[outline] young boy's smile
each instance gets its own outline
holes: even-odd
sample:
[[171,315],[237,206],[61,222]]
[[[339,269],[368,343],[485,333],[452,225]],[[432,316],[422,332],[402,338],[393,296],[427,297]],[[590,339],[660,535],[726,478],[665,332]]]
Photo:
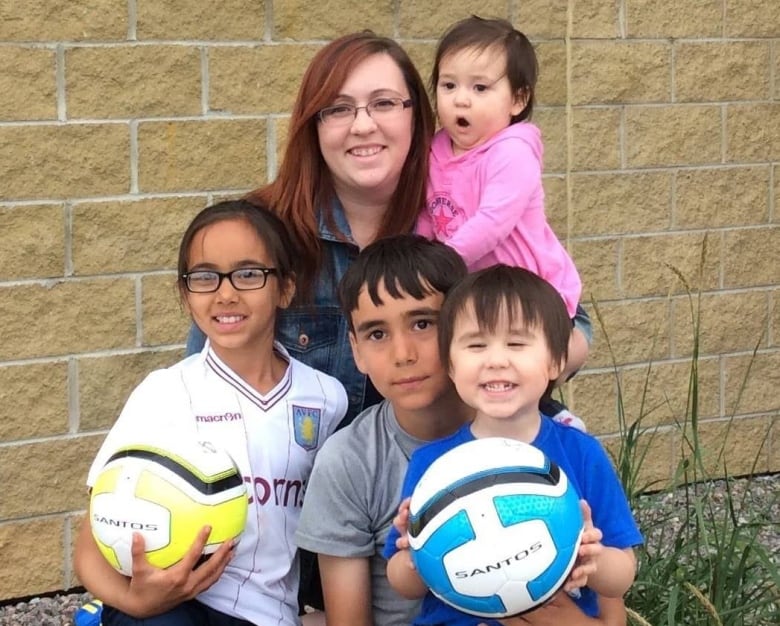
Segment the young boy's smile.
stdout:
[[399,421],[404,421],[405,413],[427,410],[440,411],[436,404],[445,397],[455,397],[455,392],[439,357],[437,333],[438,316],[444,297],[442,293],[435,291],[418,300],[402,291],[400,298],[394,298],[381,283],[377,290],[381,304],[374,304],[365,287],[360,293],[357,308],[350,313],[355,334],[349,335],[358,370],[370,377],[378,392],[392,403]]

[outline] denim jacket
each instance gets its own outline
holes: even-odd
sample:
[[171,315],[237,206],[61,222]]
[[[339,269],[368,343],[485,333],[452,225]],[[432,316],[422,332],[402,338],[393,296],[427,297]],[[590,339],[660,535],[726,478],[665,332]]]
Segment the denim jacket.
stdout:
[[[312,301],[304,305],[293,305],[284,310],[280,310],[277,321],[276,337],[294,358],[335,377],[345,386],[348,396],[348,410],[342,425],[348,423],[365,408],[378,402],[381,397],[367,378],[357,370],[352,354],[348,336],[348,324],[339,307],[336,288],[346,269],[359,252],[357,245],[352,241],[351,232],[341,205],[338,201],[333,208],[333,215],[336,226],[347,236],[347,241],[340,240],[328,227],[321,213],[319,219],[319,228],[321,243],[323,247],[323,264],[315,281],[315,293]],[[187,355],[201,351],[206,337],[194,323],[190,329],[187,339],[186,351]]]

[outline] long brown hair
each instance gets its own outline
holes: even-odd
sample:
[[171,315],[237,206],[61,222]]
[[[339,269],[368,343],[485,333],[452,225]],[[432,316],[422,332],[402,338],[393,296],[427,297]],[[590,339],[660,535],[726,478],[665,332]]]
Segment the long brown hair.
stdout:
[[377,238],[411,232],[418,214],[424,206],[430,142],[434,131],[434,115],[422,80],[408,55],[396,41],[364,30],[338,38],[319,50],[309,65],[302,81],[290,120],[286,150],[275,181],[249,194],[248,199],[271,207],[282,217],[295,240],[300,254],[299,294],[305,298],[310,295],[321,254],[317,216],[317,211],[323,211],[330,226],[336,231],[330,211],[335,194],[332,177],[320,151],[317,133],[317,113],[323,108],[332,104],[345,81],[356,66],[371,55],[382,53],[387,54],[395,61],[402,73],[413,103],[413,128],[411,145],[397,185],[377,234]]

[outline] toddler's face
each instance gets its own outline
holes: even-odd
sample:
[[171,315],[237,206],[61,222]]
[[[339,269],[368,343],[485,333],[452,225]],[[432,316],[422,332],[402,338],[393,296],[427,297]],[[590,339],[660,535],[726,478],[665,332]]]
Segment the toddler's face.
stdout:
[[482,144],[498,132],[509,126],[512,117],[519,114],[525,106],[524,98],[513,93],[506,73],[506,57],[504,51],[495,47],[484,49],[467,48],[445,55],[440,62],[438,83],[436,87],[436,100],[438,117],[442,126],[450,136],[454,153],[461,154]]
[[477,415],[495,419],[517,418],[538,415],[538,402],[551,380],[557,378],[560,372],[560,366],[553,362],[546,339],[540,326],[528,326],[520,316],[510,320],[504,312],[493,331],[484,328],[477,319],[473,306],[469,306],[456,317],[450,349],[450,375],[459,394],[466,404],[477,410]]

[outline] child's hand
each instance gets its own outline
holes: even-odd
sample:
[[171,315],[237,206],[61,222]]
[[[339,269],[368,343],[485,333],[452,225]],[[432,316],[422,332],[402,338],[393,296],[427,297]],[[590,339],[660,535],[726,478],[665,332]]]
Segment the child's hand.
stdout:
[[397,515],[393,518],[393,525],[400,535],[400,536],[396,541],[396,547],[400,550],[408,550],[409,548],[408,532],[410,508],[410,498],[406,498],[400,503]]
[[133,565],[128,591],[132,602],[134,598],[140,606],[135,616],[142,617],[158,614],[194,597],[211,586],[220,576],[234,553],[233,542],[226,542],[217,549],[208,560],[195,567],[207,542],[211,529],[205,526],[199,533],[193,544],[181,561],[166,569],[157,568],[150,564],[145,554],[145,547],[142,535],[134,532],[131,549]]
[[603,549],[601,542],[602,532],[593,525],[591,508],[585,500],[580,500],[584,521],[584,528],[575,566],[564,586],[564,590],[569,592],[587,585],[588,577],[594,574],[597,570],[597,559]]

